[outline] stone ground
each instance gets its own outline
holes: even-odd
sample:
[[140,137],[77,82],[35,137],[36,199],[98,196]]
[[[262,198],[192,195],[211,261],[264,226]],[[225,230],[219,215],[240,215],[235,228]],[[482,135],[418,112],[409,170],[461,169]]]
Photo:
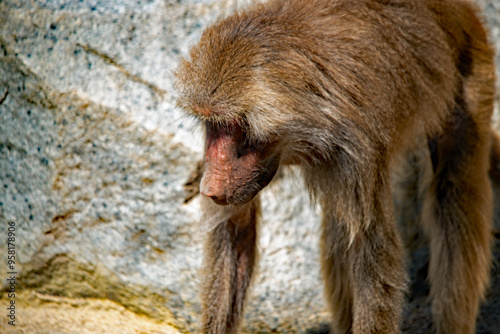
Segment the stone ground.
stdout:
[[153,320],[146,316],[137,314],[114,302],[107,300],[88,298],[71,298],[40,294],[34,291],[29,291],[19,295],[17,299],[20,303],[17,311],[16,328],[8,325],[6,316],[0,317],[0,333],[17,334],[52,334],[56,333],[79,334],[92,334],[96,333],[117,334],[179,334],[178,330],[168,324]]

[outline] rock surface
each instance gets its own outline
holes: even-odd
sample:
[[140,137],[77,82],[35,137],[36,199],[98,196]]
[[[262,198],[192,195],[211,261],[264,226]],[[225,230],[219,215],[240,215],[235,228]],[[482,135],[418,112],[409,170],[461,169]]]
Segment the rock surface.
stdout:
[[[118,1],[91,0],[79,1],[61,0],[27,1],[0,1],[0,187],[0,249],[6,249],[7,222],[16,222],[18,330],[33,333],[137,333],[141,327],[145,333],[197,333],[199,316],[198,279],[204,231],[199,228],[198,199],[184,205],[183,185],[201,155],[199,131],[175,107],[171,73],[180,58],[199,37],[203,28],[218,18],[248,5],[250,0],[166,0]],[[253,333],[325,333],[328,319],[319,276],[318,247],[318,210],[310,205],[299,176],[292,171],[284,181],[279,181],[263,193],[264,207],[260,241],[261,261],[246,311],[247,331]],[[405,333],[428,333],[430,310],[425,301],[427,290],[425,279],[427,256],[425,241],[416,228],[405,234],[409,241],[412,282],[403,327]],[[493,271],[492,288],[478,324],[478,333],[500,333],[500,273],[497,266]],[[493,39],[500,43],[500,2],[482,0],[486,20],[492,27]],[[6,258],[1,251],[0,276],[4,285],[7,274]],[[2,315],[0,329],[11,331]],[[6,293],[2,292],[0,306],[7,305]],[[500,261],[500,251],[497,239],[496,259]]]

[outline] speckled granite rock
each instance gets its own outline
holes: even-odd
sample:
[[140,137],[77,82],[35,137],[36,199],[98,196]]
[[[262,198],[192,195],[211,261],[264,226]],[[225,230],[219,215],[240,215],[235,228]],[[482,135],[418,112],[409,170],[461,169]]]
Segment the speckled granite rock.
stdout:
[[[174,105],[171,73],[179,59],[199,37],[202,29],[217,18],[248,4],[250,0],[109,1],[97,0],[73,1],[12,1],[0,1],[0,173],[0,234],[5,235],[7,221],[16,221],[19,289],[73,298],[94,297],[112,300],[139,314],[167,322],[183,332],[197,333],[199,314],[198,277],[204,231],[199,228],[198,200],[183,205],[184,192],[182,186],[200,155],[201,142],[199,133]],[[318,212],[310,204],[297,174],[285,179],[263,193],[264,205],[260,242],[261,256],[260,269],[250,296],[246,314],[248,333],[322,333],[328,320],[319,277],[318,248]],[[427,333],[430,312],[425,303],[425,272],[427,255],[424,241],[418,241],[409,255],[413,280],[403,326],[405,333]],[[478,326],[479,333],[499,333],[500,274],[496,268],[492,289]],[[495,40],[500,42],[499,1],[482,1]],[[406,234],[409,239],[421,238],[417,229]],[[7,267],[0,264],[0,277],[6,277]],[[5,238],[0,236],[0,248],[5,249]],[[279,206],[277,198],[283,198],[287,205]]]

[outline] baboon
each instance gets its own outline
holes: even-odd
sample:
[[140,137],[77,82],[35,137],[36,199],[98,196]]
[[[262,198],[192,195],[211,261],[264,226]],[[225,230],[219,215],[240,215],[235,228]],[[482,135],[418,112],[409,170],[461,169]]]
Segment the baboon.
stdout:
[[422,221],[430,241],[429,276],[433,305],[446,300],[446,305],[434,313],[435,332],[455,334],[474,333],[479,303],[487,288],[491,256],[492,194],[488,174],[493,133],[490,122],[495,94],[494,54],[474,6],[462,0],[269,0],[221,20],[208,28],[175,72],[179,107],[202,122],[206,132],[205,165],[200,187],[205,220],[210,227],[206,250],[204,283],[202,289],[202,334],[238,334],[246,294],[254,272],[260,206],[258,194],[273,178],[279,166],[299,165],[313,200],[322,205],[321,262],[326,295],[332,314],[333,333],[398,333],[406,281],[402,243],[396,229],[389,177],[397,156],[410,149],[429,149],[433,176],[425,195]]

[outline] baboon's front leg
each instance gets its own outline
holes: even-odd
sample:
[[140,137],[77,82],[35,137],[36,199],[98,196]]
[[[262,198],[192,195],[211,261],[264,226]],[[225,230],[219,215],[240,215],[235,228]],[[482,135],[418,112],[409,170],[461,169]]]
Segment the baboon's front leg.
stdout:
[[238,332],[247,290],[251,280],[257,255],[257,220],[260,213],[260,204],[257,197],[252,202],[241,207],[234,209],[234,213],[231,217],[217,225],[210,233],[206,246],[205,255],[205,273],[203,291],[203,313],[202,334],[234,334]]
[[[365,204],[364,208],[369,208],[362,215],[367,218],[361,226],[358,221],[349,221],[355,216],[324,219],[323,224],[323,240],[322,244],[323,262],[323,275],[326,282],[326,296],[332,308],[334,333],[348,333],[359,334],[374,333],[395,334],[400,332],[399,328],[406,278],[404,267],[404,254],[392,213],[390,192],[388,182],[381,180],[374,188],[373,192],[364,195]],[[352,205],[361,205],[357,197],[350,200]],[[357,224],[359,229],[351,229],[352,224]],[[349,194],[344,194],[343,199],[347,198]],[[360,221],[364,217],[358,217]]]
[[373,221],[366,229],[360,231],[349,251],[352,278],[353,312],[353,333],[357,334],[372,333],[401,333],[399,329],[406,281],[406,274],[404,268],[404,253],[394,221],[376,214],[377,219]]

